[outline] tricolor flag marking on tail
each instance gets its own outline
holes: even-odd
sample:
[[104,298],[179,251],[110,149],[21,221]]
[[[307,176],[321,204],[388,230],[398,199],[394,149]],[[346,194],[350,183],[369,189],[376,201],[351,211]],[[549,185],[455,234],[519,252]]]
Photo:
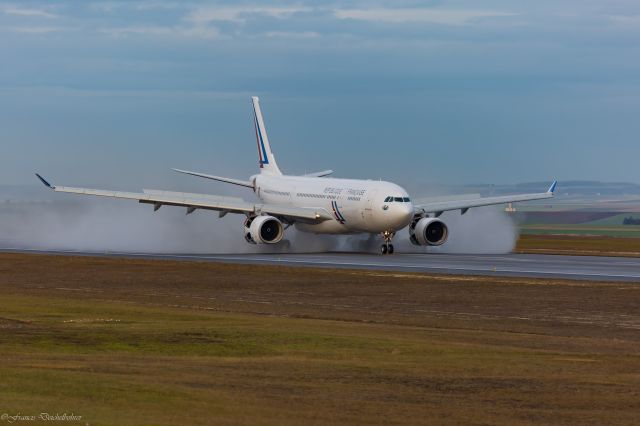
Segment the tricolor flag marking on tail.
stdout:
[[259,155],[259,159],[260,173],[278,176],[282,175],[282,173],[278,167],[274,156],[271,150],[270,144],[264,120],[262,114],[261,108],[259,104],[259,97],[252,97],[254,116],[254,124]]
[[261,128],[256,114],[255,107],[254,109],[254,129],[255,127],[257,145],[258,145],[260,167],[263,167],[264,164],[269,164],[269,162],[265,147]]

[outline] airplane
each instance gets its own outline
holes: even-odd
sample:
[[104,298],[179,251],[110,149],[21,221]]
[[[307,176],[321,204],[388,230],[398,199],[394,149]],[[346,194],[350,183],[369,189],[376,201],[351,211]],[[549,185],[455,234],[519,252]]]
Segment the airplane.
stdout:
[[397,232],[408,226],[410,241],[417,246],[440,246],[448,240],[449,228],[439,217],[443,212],[458,210],[464,215],[470,208],[552,198],[558,181],[553,182],[546,192],[492,197],[484,197],[451,201],[435,201],[414,205],[408,193],[400,186],[388,181],[344,179],[328,177],[333,171],[329,170],[297,176],[283,174],[278,166],[267,135],[258,97],[252,98],[253,108],[253,121],[258,152],[259,173],[243,180],[172,168],[176,172],[244,187],[251,189],[261,202],[256,203],[233,197],[145,189],[142,193],[68,187],[52,185],[39,174],[35,174],[45,186],[56,192],[135,200],[141,203],[153,205],[155,212],[162,206],[174,206],[186,208],[186,214],[192,214],[196,209],[218,211],[219,218],[231,213],[245,215],[243,230],[244,239],[251,244],[278,244],[283,240],[286,229],[292,225],[299,231],[317,234],[379,234],[382,239],[380,254],[391,254],[395,251],[392,241]]

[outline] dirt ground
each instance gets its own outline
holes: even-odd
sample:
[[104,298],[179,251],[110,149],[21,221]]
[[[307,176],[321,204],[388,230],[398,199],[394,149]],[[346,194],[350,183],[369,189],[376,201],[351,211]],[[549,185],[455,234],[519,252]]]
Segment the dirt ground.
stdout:
[[83,424],[417,424],[636,424],[640,407],[640,284],[533,279],[469,277],[228,264],[13,254],[0,254],[0,414],[62,413],[81,415]]

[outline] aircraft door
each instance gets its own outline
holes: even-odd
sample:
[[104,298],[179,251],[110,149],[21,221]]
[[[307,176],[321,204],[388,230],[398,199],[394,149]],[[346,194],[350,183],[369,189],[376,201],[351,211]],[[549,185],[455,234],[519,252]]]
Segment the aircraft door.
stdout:
[[370,189],[372,190],[367,190],[366,195],[366,202],[365,207],[362,211],[362,218],[365,223],[373,220],[373,207],[374,202],[377,192],[378,191],[374,189]]

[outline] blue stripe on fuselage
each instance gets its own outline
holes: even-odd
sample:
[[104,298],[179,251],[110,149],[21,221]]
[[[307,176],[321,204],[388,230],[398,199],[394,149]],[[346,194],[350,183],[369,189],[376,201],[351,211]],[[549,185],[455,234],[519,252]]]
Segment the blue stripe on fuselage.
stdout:
[[345,219],[339,210],[337,205],[337,201],[332,201],[332,206],[334,210],[334,214],[335,213],[338,220],[343,223],[347,221]]

